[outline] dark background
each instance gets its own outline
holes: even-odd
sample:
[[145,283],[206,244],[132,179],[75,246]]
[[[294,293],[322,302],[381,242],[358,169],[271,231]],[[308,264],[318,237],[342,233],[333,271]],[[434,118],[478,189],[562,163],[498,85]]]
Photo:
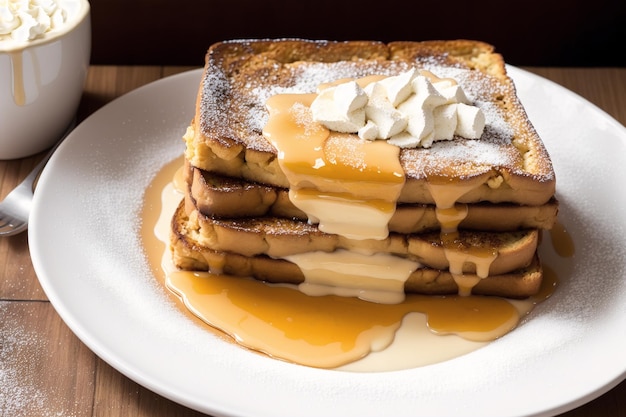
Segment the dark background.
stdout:
[[378,0],[371,4],[362,1],[328,0],[305,1],[299,0],[90,0],[92,9],[93,45],[92,64],[176,65],[203,65],[205,52],[212,43],[227,39],[292,37],[335,40],[372,39],[386,41],[403,40],[453,39],[460,38],[482,40],[494,45],[510,64],[521,66],[626,66],[626,0],[529,0],[525,1],[489,0],[482,1],[434,0]]

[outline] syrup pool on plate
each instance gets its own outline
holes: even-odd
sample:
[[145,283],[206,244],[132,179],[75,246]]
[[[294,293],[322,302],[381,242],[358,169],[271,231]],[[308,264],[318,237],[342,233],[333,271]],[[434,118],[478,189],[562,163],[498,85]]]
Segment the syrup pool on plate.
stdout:
[[174,210],[183,197],[182,157],[166,165],[157,175],[146,191],[143,210],[142,235],[147,257],[154,274],[186,306],[182,310],[200,319],[207,329],[231,336],[224,339],[281,360],[309,366],[350,371],[385,371],[412,368],[448,360],[473,351],[513,330],[535,305],[550,296],[556,284],[556,274],[546,267],[542,290],[537,296],[524,300],[509,300],[497,297],[467,296],[425,296],[409,294],[403,302],[396,304],[383,304],[332,295],[316,296],[305,295],[294,286],[266,284],[255,280],[200,272],[178,271],[172,265],[168,247],[170,222]]

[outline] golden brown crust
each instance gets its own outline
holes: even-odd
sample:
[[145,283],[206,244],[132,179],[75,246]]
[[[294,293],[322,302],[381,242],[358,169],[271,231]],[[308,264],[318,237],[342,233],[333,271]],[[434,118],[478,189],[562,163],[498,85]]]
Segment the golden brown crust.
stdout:
[[[271,217],[262,217],[235,219],[215,219],[202,215],[194,210],[188,214],[182,201],[173,219],[172,226],[174,243],[185,236],[195,243],[197,249],[233,253],[248,257],[263,256],[280,258],[295,254],[318,251],[331,252],[342,249],[358,251],[362,253],[386,253],[414,260],[429,268],[444,270],[448,269],[449,264],[442,245],[439,232],[406,235],[393,233],[385,240],[354,240],[321,232],[317,227],[301,221]],[[489,268],[490,274],[502,274],[528,266],[534,256],[539,240],[539,232],[535,229],[516,231],[497,233],[470,231],[461,231],[455,242],[455,249],[465,252],[486,251],[494,252],[498,255]],[[475,263],[467,262],[463,267],[463,273],[476,273]]]
[[[173,224],[171,243],[172,256],[176,266],[186,270],[209,271],[244,277],[252,277],[266,282],[277,283],[299,284],[304,281],[304,275],[297,265],[283,259],[272,258],[266,255],[247,256],[234,252],[210,249],[194,240],[194,236],[186,230],[184,223]],[[511,298],[524,298],[536,294],[539,290],[542,278],[542,272],[538,257],[532,256],[530,262],[525,266],[510,272],[495,274],[481,280],[472,290],[474,294],[506,297]],[[433,295],[453,294],[458,292],[458,287],[449,271],[424,267],[420,267],[410,276],[405,285],[405,292]],[[209,268],[210,264],[219,266],[218,270]],[[472,277],[471,273],[467,276]]]
[[[307,220],[306,214],[292,204],[289,198],[287,189],[270,186],[218,175],[187,165],[189,188],[189,197],[194,208],[204,215],[222,218],[269,216]],[[535,228],[542,229],[550,229],[556,220],[558,209],[558,202],[554,198],[540,206],[519,205],[507,203],[494,204],[488,203],[467,204],[467,215],[458,227],[463,229],[492,231],[510,231]],[[398,206],[389,224],[389,231],[400,233],[419,233],[439,229],[440,225],[435,213],[435,206],[422,204],[406,204]]]
[[261,131],[266,119],[265,100],[271,95],[282,92],[312,92],[321,83],[347,77],[359,77],[370,74],[395,74],[414,66],[429,69],[441,76],[453,76],[463,87],[475,104],[487,112],[488,124],[480,140],[459,139],[434,144],[431,149],[404,149],[401,153],[401,162],[406,175],[406,183],[399,202],[430,204],[434,202],[426,186],[427,178],[434,175],[455,178],[461,181],[476,180],[479,185],[459,200],[466,203],[485,201],[540,205],[550,200],[555,191],[555,178],[550,158],[518,98],[512,81],[507,75],[503,59],[490,45],[480,42],[462,40],[454,41],[396,42],[386,45],[379,42],[340,42],[293,40],[235,41],[216,44],[210,48],[197,102],[196,116],[186,139],[186,157],[194,165],[205,170],[280,187],[287,187],[288,183],[277,162],[275,149],[263,138]]
[[407,60],[416,60],[425,59],[431,56],[442,55],[446,55],[450,64],[457,63],[470,67],[505,80],[506,74],[503,57],[495,52],[494,46],[484,42],[460,39],[458,40],[436,40],[417,42],[409,42],[401,41],[389,43],[390,59]]
[[[185,136],[188,192],[172,221],[171,247],[175,266],[184,269],[206,270],[210,267],[221,272],[273,282],[300,283],[304,277],[297,265],[281,258],[292,254],[343,249],[372,253],[389,253],[417,261],[421,265],[411,276],[405,286],[406,291],[427,294],[454,294],[459,290],[448,268],[449,263],[443,248],[429,183],[439,180],[473,187],[456,202],[468,205],[468,215],[460,225],[458,249],[472,251],[496,251],[498,255],[490,267],[489,277],[480,281],[472,293],[517,298],[537,293],[543,273],[536,252],[541,229],[549,229],[556,220],[558,202],[554,199],[555,177],[550,157],[521,104],[502,57],[487,43],[468,40],[382,43],[373,41],[340,42],[285,39],[230,41],[213,45],[209,50],[196,104],[196,114]],[[261,134],[268,117],[264,102],[273,94],[314,92],[319,84],[343,78],[358,78],[368,75],[394,75],[414,67],[430,70],[437,76],[454,78],[463,88],[469,99],[485,113],[487,124],[481,139],[472,140],[456,137],[452,141],[437,142],[430,148],[400,150],[400,162],[405,174],[405,181],[387,239],[358,241],[324,233],[306,222],[306,216],[290,202],[286,192],[290,184],[279,166],[276,150]],[[464,275],[476,274],[476,264],[467,261],[462,267]]]

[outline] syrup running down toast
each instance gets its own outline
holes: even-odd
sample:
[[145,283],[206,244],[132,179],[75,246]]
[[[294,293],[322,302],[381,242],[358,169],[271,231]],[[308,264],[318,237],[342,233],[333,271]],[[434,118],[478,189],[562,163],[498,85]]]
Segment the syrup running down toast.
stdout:
[[249,40],[218,43],[209,49],[197,99],[195,116],[184,137],[186,194],[172,220],[171,247],[175,266],[185,270],[205,270],[277,283],[292,283],[309,294],[332,293],[339,287],[342,294],[364,296],[372,301],[393,302],[408,292],[427,294],[473,293],[523,299],[538,292],[542,277],[542,267],[536,251],[542,230],[550,229],[556,220],[555,177],[549,155],[520,102],[501,56],[488,44],[467,40],[381,43],[365,41]]

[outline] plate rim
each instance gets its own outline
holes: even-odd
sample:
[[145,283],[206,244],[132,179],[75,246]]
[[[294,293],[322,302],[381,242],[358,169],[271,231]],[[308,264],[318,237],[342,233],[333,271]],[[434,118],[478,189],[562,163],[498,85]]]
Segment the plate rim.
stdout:
[[[63,302],[46,270],[46,262],[42,256],[43,245],[38,235],[40,225],[43,220],[43,193],[36,193],[34,204],[34,218],[28,233],[31,247],[31,255],[36,274],[45,292],[53,306],[70,329],[97,355],[123,374],[143,386],[163,396],[190,408],[219,415],[233,415],[234,409],[217,403],[208,405],[197,398],[193,398],[183,391],[166,387],[161,383],[149,380],[140,370],[134,369],[119,358],[119,354],[112,352],[104,346],[95,345],[87,334],[89,330],[84,328],[83,324],[66,309]],[[119,106],[121,102],[133,97],[139,97],[148,91],[164,88],[165,84],[185,83],[189,79],[199,80],[202,69],[195,69],[159,79],[123,95],[108,103],[82,122],[55,154],[42,174],[41,180],[44,187],[54,173],[55,161],[70,152],[70,148],[93,119],[109,108]],[[610,390],[626,378],[626,367],[602,386],[596,387],[582,396],[560,404],[552,404],[551,409],[538,411],[532,415],[538,416],[568,411],[596,398]],[[567,94],[598,112],[618,129],[626,138],[626,128],[602,109],[579,95],[554,82],[526,70],[507,65],[512,78],[525,76],[558,89],[563,94]]]

